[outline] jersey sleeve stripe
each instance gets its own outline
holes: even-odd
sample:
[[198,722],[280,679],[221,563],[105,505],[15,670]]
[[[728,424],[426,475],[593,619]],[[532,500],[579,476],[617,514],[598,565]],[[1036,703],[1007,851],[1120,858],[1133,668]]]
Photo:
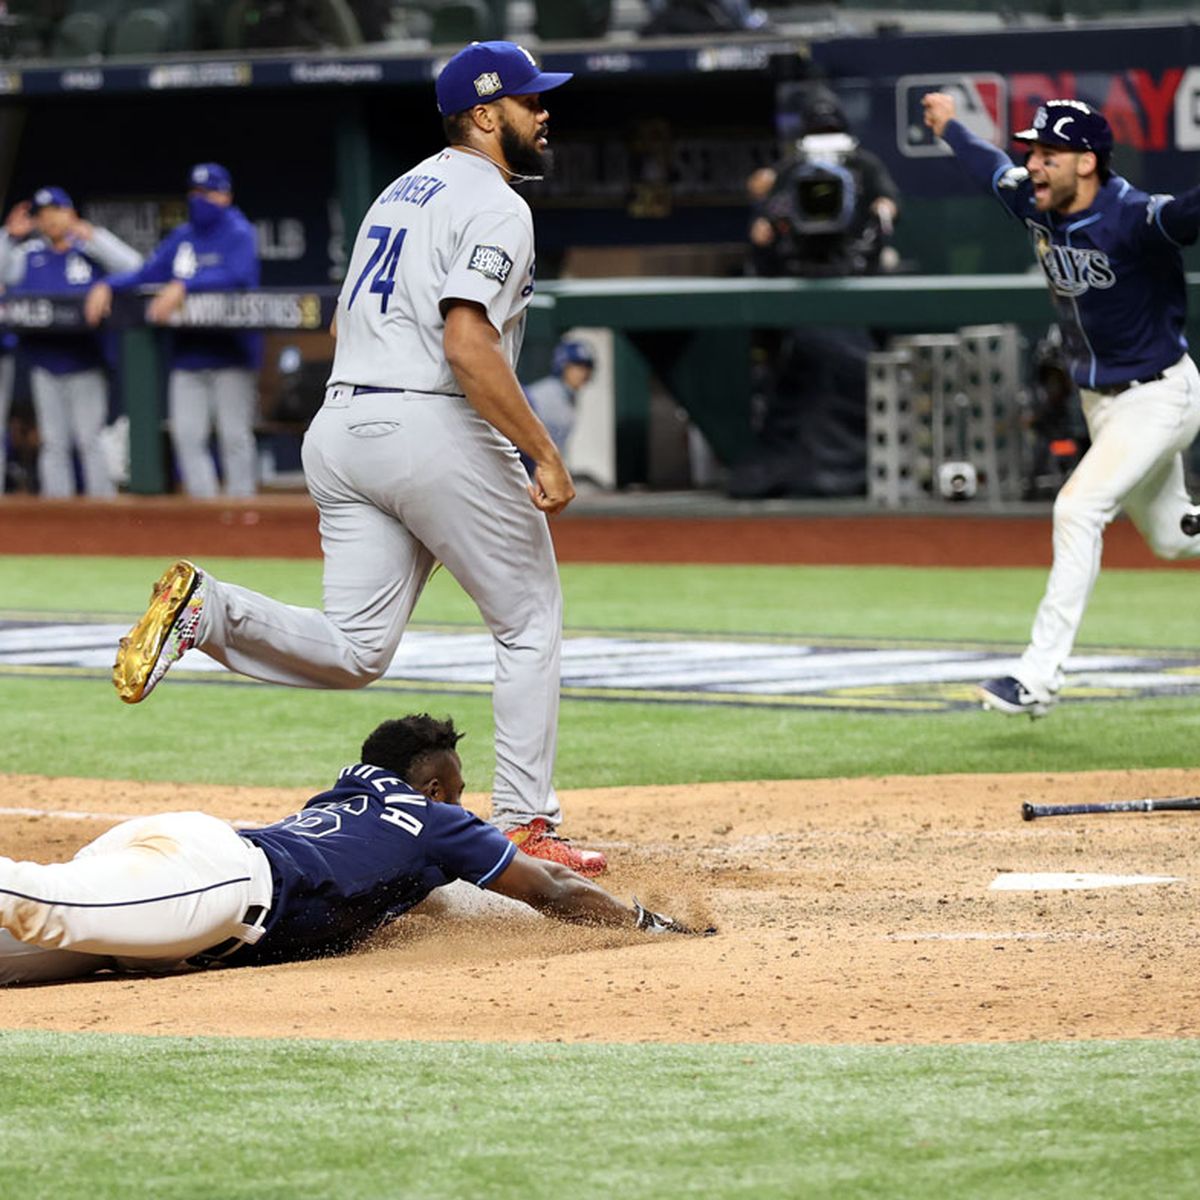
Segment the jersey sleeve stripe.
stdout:
[[503,870],[511,861],[517,852],[516,844],[509,842],[496,865],[476,882],[477,887],[483,888]]

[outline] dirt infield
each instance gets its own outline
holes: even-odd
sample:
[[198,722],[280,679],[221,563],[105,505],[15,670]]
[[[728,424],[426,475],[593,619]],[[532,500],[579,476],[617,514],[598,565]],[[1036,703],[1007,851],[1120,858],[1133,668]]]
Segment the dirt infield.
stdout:
[[[887,514],[776,516],[755,515],[670,517],[597,515],[572,510],[550,523],[560,562],[764,563],[769,564],[894,564],[973,567],[1050,566],[1051,532],[1049,515],[993,516],[953,509],[943,515]],[[185,556],[319,557],[315,509],[305,495],[260,496],[252,500],[199,502],[178,497],[152,498],[124,496],[114,501],[60,500],[15,497],[0,498],[0,554],[97,554]],[[1104,562],[1107,568],[1189,569],[1154,558],[1128,520],[1118,519],[1105,534]]]
[[[720,927],[713,939],[667,939],[563,927],[535,916],[429,901],[357,954],[334,960],[153,979],[103,978],[0,993],[0,1027],[175,1034],[484,1040],[802,1042],[923,1042],[1200,1035],[1194,837],[1195,813],[1020,820],[1021,801],[1070,802],[1196,793],[1200,776],[1195,770],[1056,776],[896,778],[576,791],[564,797],[576,837],[607,849],[614,867],[604,881],[614,891]],[[92,819],[4,814],[6,854],[48,861],[65,857],[120,816],[198,806],[230,819],[272,820],[307,798],[299,792],[0,776],[0,807],[113,814]],[[1087,890],[995,891],[988,886],[1001,874],[1040,871],[1177,876],[1180,882]]]

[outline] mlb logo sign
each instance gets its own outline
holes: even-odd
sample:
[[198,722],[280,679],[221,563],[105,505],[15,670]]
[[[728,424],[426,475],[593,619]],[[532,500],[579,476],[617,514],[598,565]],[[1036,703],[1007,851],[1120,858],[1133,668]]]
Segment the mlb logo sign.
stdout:
[[924,125],[922,97],[929,92],[945,92],[955,99],[958,120],[975,135],[998,145],[1005,145],[1008,136],[1007,119],[1008,103],[1006,82],[1002,76],[992,73],[900,76],[896,85],[897,145],[901,153],[909,157],[945,156],[952,152]]

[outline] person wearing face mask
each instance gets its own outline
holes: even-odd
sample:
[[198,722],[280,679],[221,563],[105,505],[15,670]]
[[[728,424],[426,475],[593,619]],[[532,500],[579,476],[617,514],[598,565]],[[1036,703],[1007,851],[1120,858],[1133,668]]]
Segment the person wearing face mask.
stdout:
[[[193,497],[210,498],[219,495],[218,474],[207,446],[215,425],[224,495],[253,496],[257,486],[254,424],[257,402],[256,381],[262,346],[262,333],[219,330],[187,329],[174,332],[168,393],[168,424],[177,467],[184,490]],[[100,323],[111,312],[112,294],[148,284],[163,284],[146,308],[147,320],[165,324],[178,312],[190,292],[221,292],[255,288],[260,281],[255,227],[234,204],[229,170],[217,163],[200,163],[189,172],[188,221],[171,232],[139,270],[111,276],[93,286],[85,302],[85,317],[92,326]]]

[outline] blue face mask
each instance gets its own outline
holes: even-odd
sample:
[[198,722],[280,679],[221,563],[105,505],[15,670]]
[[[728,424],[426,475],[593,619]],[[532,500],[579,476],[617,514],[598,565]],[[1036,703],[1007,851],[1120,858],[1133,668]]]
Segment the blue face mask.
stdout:
[[193,227],[199,230],[206,230],[214,226],[226,210],[225,206],[220,205],[200,195],[192,195],[187,198],[189,220]]

